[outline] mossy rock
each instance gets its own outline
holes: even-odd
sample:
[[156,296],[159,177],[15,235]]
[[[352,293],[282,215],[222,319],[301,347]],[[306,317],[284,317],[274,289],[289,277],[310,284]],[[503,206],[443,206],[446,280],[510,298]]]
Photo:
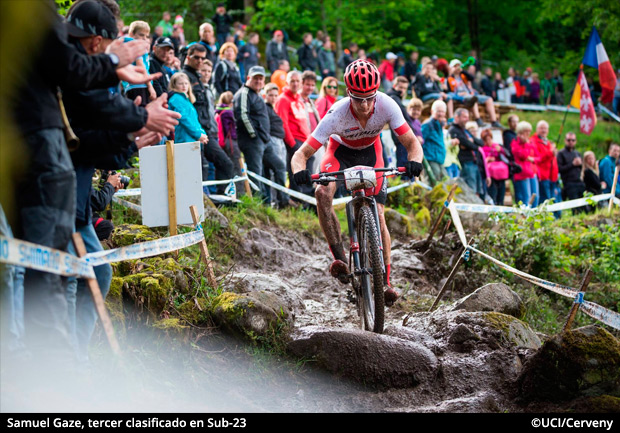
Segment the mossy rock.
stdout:
[[607,395],[603,395],[599,396],[581,398],[571,402],[569,412],[589,413],[620,413],[620,398]]
[[503,333],[503,337],[508,340],[511,344],[516,346],[534,349],[538,349],[542,343],[536,333],[530,328],[528,324],[510,315],[497,312],[484,312],[486,313],[481,313],[485,320],[493,327],[499,330]]
[[200,326],[209,324],[210,320],[210,311],[209,307],[210,302],[204,298],[195,298],[185,302],[178,307],[177,311],[180,317],[185,321],[195,326]]
[[113,277],[111,281],[110,288],[105,300],[105,304],[111,319],[115,325],[115,330],[120,331],[121,335],[125,335],[125,316],[123,306],[123,279],[119,277]]
[[427,194],[428,204],[434,209],[438,207],[443,207],[445,202],[447,199],[449,193],[445,188],[443,183],[439,183]]
[[116,226],[111,236],[112,244],[116,247],[120,247],[132,245],[137,243],[155,240],[160,237],[148,227],[143,225],[131,224],[122,224],[117,226]]
[[126,284],[128,292],[135,301],[146,304],[147,308],[154,314],[158,316],[160,312],[166,308],[174,288],[174,280],[162,274],[141,272],[142,273],[133,274],[123,277],[123,284]]
[[229,292],[225,292],[216,297],[212,303],[212,317],[218,325],[226,330],[255,342],[260,337],[272,336],[276,330],[287,328],[292,324],[292,315],[287,307],[277,296],[269,292],[261,291],[242,295]]
[[416,213],[415,218],[416,222],[417,221],[419,225],[429,227],[431,223],[431,217],[429,209],[425,207],[423,207]]
[[408,237],[412,236],[414,232],[414,228],[415,220],[392,209],[386,208],[384,214],[386,225],[392,236],[397,237]]
[[620,341],[607,331],[597,326],[592,325],[557,335],[547,340],[540,350],[528,360],[519,379],[520,389],[523,397],[527,399],[551,401],[560,401],[583,397],[608,395],[612,397],[620,397]]
[[155,321],[152,326],[157,329],[165,331],[168,336],[175,337],[179,336],[186,337],[190,328],[188,325],[184,324],[183,320],[174,317],[170,317]]

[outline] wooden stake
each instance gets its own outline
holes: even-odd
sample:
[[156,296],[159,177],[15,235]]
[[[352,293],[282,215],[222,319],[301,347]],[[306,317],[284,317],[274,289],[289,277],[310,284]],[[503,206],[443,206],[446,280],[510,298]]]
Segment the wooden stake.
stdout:
[[[217,282],[215,276],[206,241],[204,238],[200,243],[201,255],[207,267],[207,278],[212,288],[217,288]],[[194,228],[196,228],[201,224],[196,206],[190,206],[190,211],[194,224]]]
[[457,272],[458,268],[464,260],[465,254],[467,250],[466,247],[462,247],[459,253],[459,257],[451,272],[446,280],[432,305],[428,311],[431,312],[436,308],[439,302],[443,296],[449,285],[452,281]]
[[169,232],[171,236],[177,235],[177,223],[176,200],[175,166],[174,161],[174,144],[171,140],[166,142],[167,164],[168,188],[169,227]]
[[[86,282],[91,294],[96,310],[104,329],[108,341],[111,348],[116,355],[121,355],[120,347],[116,339],[112,323],[104,302],[104,300],[100,288],[96,279],[92,278],[85,278]],[[84,257],[87,253],[86,248],[80,233],[73,233],[72,240],[76,252],[78,257]]]
[[[577,312],[581,306],[581,302],[577,302],[576,299],[570,310],[569,315],[565,324],[563,328],[563,332],[571,331],[570,330],[573,322]],[[588,269],[584,275],[580,287],[580,294],[586,291],[587,287],[589,284],[593,275],[592,269]]]
[[530,198],[529,203],[529,207],[533,207],[532,206],[535,200],[537,195],[534,193],[533,193]]
[[609,201],[608,212],[611,213],[614,201],[613,202],[614,199],[617,187],[618,180],[620,168],[618,165],[615,167],[614,178],[611,191],[611,196]]
[[[244,183],[246,195],[251,198],[252,197],[252,193],[249,181],[249,179],[246,179]],[[242,172],[243,175],[248,176],[247,170],[245,164],[244,159],[242,156],[239,160],[240,165]]]
[[440,241],[443,242],[446,234],[451,225],[452,221],[453,220],[449,219],[446,224],[445,224],[441,234]]
[[[443,206],[441,210],[439,215],[435,221],[431,230],[426,240],[425,245],[426,247],[430,243],[441,222],[442,219],[446,211],[447,207]],[[452,200],[458,186],[456,183],[452,187],[446,200],[448,203]]]

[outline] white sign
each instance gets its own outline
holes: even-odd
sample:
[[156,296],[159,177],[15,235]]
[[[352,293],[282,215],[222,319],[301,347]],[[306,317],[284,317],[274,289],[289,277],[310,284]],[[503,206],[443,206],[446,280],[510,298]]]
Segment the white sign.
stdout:
[[[143,147],[139,152],[140,166],[142,218],[143,224],[149,227],[169,226],[168,199],[168,182],[166,145]],[[204,216],[204,208],[202,182],[202,165],[200,144],[196,142],[174,144],[174,156],[177,224],[193,224],[193,220],[189,209],[191,205],[196,206],[201,222]]]

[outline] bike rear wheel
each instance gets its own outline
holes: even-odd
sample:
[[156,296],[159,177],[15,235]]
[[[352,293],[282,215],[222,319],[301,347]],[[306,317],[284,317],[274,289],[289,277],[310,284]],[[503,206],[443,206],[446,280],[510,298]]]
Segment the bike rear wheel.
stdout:
[[360,264],[362,272],[360,293],[358,298],[359,306],[363,314],[364,325],[366,330],[378,333],[383,333],[385,308],[383,279],[384,275],[381,244],[373,212],[369,206],[362,206],[359,210],[357,227],[359,244]]

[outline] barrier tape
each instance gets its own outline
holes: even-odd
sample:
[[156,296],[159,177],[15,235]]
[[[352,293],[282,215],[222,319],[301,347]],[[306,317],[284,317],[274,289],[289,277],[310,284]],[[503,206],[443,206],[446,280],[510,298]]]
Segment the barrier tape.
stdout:
[[113,201],[120,205],[133,210],[140,213],[142,212],[142,209],[140,205],[136,204],[120,198],[113,196]]
[[90,263],[71,254],[58,250],[28,242],[17,239],[0,236],[0,262],[13,265],[64,276],[76,276],[86,278],[96,278],[94,271]]
[[489,213],[493,212],[514,213],[543,212],[553,212],[586,206],[593,201],[598,202],[610,199],[611,194],[607,193],[594,196],[540,206],[536,208],[530,208],[526,206],[518,207],[500,206],[494,205],[478,204],[456,203],[455,208],[460,211],[479,213]]
[[111,250],[106,250],[87,254],[84,258],[91,266],[98,266],[104,264],[128,260],[133,260],[162,254],[179,250],[198,243],[204,240],[204,234],[200,225],[199,228],[187,233],[170,237],[135,244]]
[[[214,180],[206,181],[202,182],[202,186],[211,186],[215,185],[228,184],[234,181],[234,183],[243,181],[248,180],[248,176],[236,176],[232,179],[220,180]],[[141,188],[131,188],[129,189],[121,189],[115,193],[115,197],[124,197],[141,196]]]
[[[479,254],[494,263],[501,268],[514,274],[527,281],[558,294],[566,297],[573,298],[575,303],[579,303],[583,312],[593,318],[607,325],[616,329],[620,329],[620,314],[594,303],[584,300],[584,292],[571,287],[544,280],[521,271],[481,251],[467,243],[465,233],[454,201],[451,201],[448,206],[453,220],[453,223],[457,230],[460,239],[467,252],[468,250]],[[611,194],[607,194],[608,198]]]

